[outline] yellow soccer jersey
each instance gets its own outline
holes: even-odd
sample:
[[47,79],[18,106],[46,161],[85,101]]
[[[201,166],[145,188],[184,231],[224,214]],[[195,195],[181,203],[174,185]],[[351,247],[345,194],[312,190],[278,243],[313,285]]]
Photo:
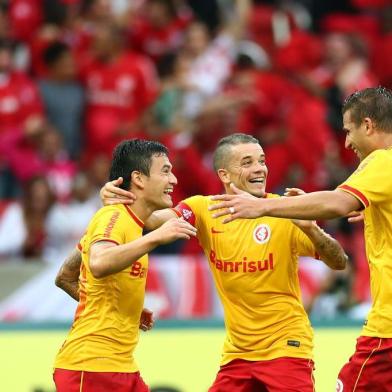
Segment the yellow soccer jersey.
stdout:
[[181,202],[176,208],[184,218],[197,227],[199,241],[206,254],[219,296],[223,305],[226,330],[227,334],[224,345],[221,364],[225,364],[237,358],[251,361],[266,360],[282,357],[312,358],[313,334],[308,317],[302,305],[298,274],[298,255],[315,256],[315,249],[308,237],[289,220],[269,217],[236,220],[227,224],[222,223],[223,218],[213,219],[208,207],[212,202],[209,197],[195,196]]
[[79,280],[80,298],[73,324],[69,333],[55,360],[55,368],[74,370],[98,372],[122,372],[127,373],[139,371],[132,354],[139,339],[139,323],[144,301],[145,287],[148,264],[148,255],[143,256],[130,267],[118,273],[99,279],[94,278],[89,267],[89,254],[91,245],[99,241],[110,241],[119,245],[131,242],[142,236],[143,224],[135,215],[129,207],[124,205],[102,207],[92,219],[85,235],[81,241],[82,257],[81,271]]
[[377,150],[371,153],[366,159],[362,161],[358,168],[338,189],[349,193],[354,196],[362,203],[364,208],[366,252],[370,271],[371,293],[373,305],[363,329],[362,334],[366,336],[386,338],[392,338],[392,198],[391,194],[392,188],[392,149],[384,150]]

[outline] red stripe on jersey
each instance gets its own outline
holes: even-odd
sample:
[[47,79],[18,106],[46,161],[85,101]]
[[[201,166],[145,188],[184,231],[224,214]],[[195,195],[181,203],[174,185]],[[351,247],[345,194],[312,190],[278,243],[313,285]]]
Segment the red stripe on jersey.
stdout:
[[367,199],[365,195],[356,189],[350,186],[346,185],[342,185],[337,188],[346,191],[352,194],[358,198],[362,204],[366,207],[368,207],[370,204],[369,200]]
[[177,209],[177,214],[179,213],[181,217],[182,217],[188,222],[193,225],[195,224],[195,216],[192,210],[186,203],[182,202],[180,202],[175,208],[176,211]]
[[135,222],[142,228],[144,227],[144,222],[139,219],[135,214],[128,206],[124,204],[124,206]]

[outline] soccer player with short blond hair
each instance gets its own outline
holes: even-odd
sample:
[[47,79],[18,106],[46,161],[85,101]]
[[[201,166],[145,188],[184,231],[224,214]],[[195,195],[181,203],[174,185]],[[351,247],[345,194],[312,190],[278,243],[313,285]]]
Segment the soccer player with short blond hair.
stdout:
[[316,192],[294,198],[275,200],[261,200],[243,194],[216,196],[216,200],[222,200],[214,208],[221,208],[215,216],[231,215],[224,220],[228,222],[238,218],[258,218],[262,216],[269,216],[299,219],[327,219],[345,216],[354,211],[363,211],[366,249],[370,272],[372,307],[363,328],[361,335],[358,339],[355,353],[339,373],[337,384],[337,391],[351,392],[388,391],[392,389],[392,199],[391,195],[392,185],[392,91],[382,87],[364,89],[349,96],[344,103],[342,109],[344,130],[346,134],[345,147],[353,150],[361,161],[357,170],[342,184],[332,191]]
[[[174,210],[156,211],[145,224],[150,228],[155,228],[176,214],[197,227],[197,237],[206,255],[224,311],[226,334],[220,369],[209,392],[254,392],[262,390],[273,392],[283,391],[314,392],[313,369],[313,333],[309,320],[302,304],[298,276],[298,256],[320,257],[332,269],[341,269],[345,267],[347,257],[338,243],[311,221],[296,221],[272,218],[261,218],[257,220],[239,220],[228,225],[223,224],[223,219],[213,219],[208,209],[211,201],[209,196],[193,196],[179,203]],[[274,199],[280,197],[265,192],[268,171],[263,150],[257,139],[245,134],[234,134],[220,140],[214,155],[215,169],[226,191],[230,193],[230,183],[259,198]],[[117,190],[108,184],[103,194],[109,197],[108,202],[119,202],[109,196]],[[118,189],[118,196],[127,194]],[[298,190],[292,189],[291,193],[296,194]]]

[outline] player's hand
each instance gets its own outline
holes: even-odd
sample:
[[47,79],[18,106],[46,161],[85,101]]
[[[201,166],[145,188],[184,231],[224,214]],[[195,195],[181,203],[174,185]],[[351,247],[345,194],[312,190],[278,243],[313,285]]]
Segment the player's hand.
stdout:
[[197,229],[189,223],[182,218],[172,218],[166,222],[160,227],[153,232],[157,236],[157,240],[160,245],[166,244],[174,241],[180,239],[185,239],[189,240],[191,237],[195,237],[197,233]]
[[104,206],[110,205],[121,204],[133,204],[136,199],[135,195],[131,192],[122,189],[118,187],[123,183],[123,177],[119,177],[118,179],[108,182],[101,188],[100,193],[100,197],[102,202]]
[[[310,229],[316,225],[316,221],[309,220],[305,220],[294,219],[290,220],[298,227],[302,230],[306,232],[306,230]],[[285,191],[284,196],[287,197],[292,197],[300,195],[304,195],[307,193],[302,190],[303,189],[295,188],[286,188]]]
[[364,220],[364,216],[362,211],[353,211],[347,215],[348,219],[348,222],[352,223],[363,222]]
[[230,187],[234,194],[225,194],[212,196],[211,199],[217,201],[221,201],[220,203],[211,205],[207,208],[211,211],[217,211],[211,216],[214,218],[225,216],[223,223],[227,223],[239,218],[244,218],[248,219],[263,216],[260,206],[262,202],[262,200],[250,194],[239,189],[231,182]]
[[144,308],[142,311],[140,319],[139,329],[144,330],[142,331],[147,331],[152,329],[154,324],[153,313],[153,312],[148,309]]

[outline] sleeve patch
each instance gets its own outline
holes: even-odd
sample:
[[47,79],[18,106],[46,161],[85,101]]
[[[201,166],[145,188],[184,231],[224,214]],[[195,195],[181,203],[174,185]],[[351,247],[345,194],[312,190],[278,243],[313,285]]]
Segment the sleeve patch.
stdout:
[[195,216],[191,208],[186,204],[182,202],[180,202],[176,207],[175,209],[180,215],[181,216],[188,222],[193,225],[195,224]]

